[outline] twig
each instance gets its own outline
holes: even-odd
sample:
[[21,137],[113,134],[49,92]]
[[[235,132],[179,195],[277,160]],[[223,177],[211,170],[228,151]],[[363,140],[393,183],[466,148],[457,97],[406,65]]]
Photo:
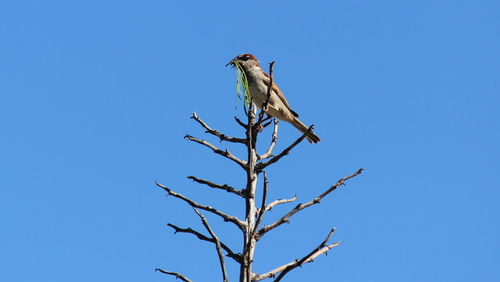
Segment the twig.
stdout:
[[287,203],[296,201],[297,200],[297,196],[296,195],[292,198],[288,199],[279,199],[274,201],[265,207],[265,210],[268,211],[272,209],[273,207],[278,205]]
[[257,164],[256,168],[255,168],[257,173],[260,173],[263,169],[272,164],[278,161],[284,156],[288,154],[291,150],[303,140],[304,140],[307,135],[313,130],[314,126],[312,124],[305,133],[301,136],[293,143],[284,150],[279,154],[268,161]]
[[159,268],[156,268],[155,271],[158,271],[165,274],[172,275],[176,277],[176,279],[178,278],[182,280],[182,281],[189,282],[193,282],[185,276],[179,273],[167,271],[164,270]]
[[339,245],[339,242],[333,243],[335,244],[326,245],[330,238],[333,234],[335,230],[333,227],[323,242],[316,248],[308,254],[298,261],[296,260],[294,264],[287,266],[278,276],[274,281],[278,282],[289,272],[295,268],[302,265],[302,264],[310,262],[315,258],[322,254],[326,253],[329,250]]
[[[254,116],[254,108],[253,97],[250,98],[250,103],[249,103],[247,115],[248,119],[248,123],[246,125],[246,131],[247,151],[247,155],[248,161],[250,161],[251,153],[253,149],[255,149],[256,140],[257,134],[254,134],[253,127],[252,126],[255,117]],[[247,170],[248,168],[248,162],[247,164]]]
[[269,80],[270,78],[269,85],[267,91],[267,97],[265,102],[262,106],[264,107],[262,108],[266,108],[268,104],[271,94],[272,87],[273,83],[273,73],[275,61],[271,61],[273,62],[269,63]]
[[192,180],[198,183],[207,185],[207,186],[218,189],[224,190],[231,193],[235,194],[241,197],[245,197],[244,193],[240,190],[234,188],[226,184],[222,185],[218,184],[202,179],[198,178],[194,176],[188,176],[187,178]]
[[264,214],[266,210],[266,201],[268,190],[268,182],[267,175],[265,171],[263,171],[264,182],[263,187],[263,193],[261,205],[261,208],[259,209],[256,221],[254,228],[252,232],[252,237],[255,236],[256,233],[262,220]]
[[273,150],[276,144],[278,137],[278,123],[279,123],[277,119],[274,119],[274,126],[273,130],[271,143],[266,153],[262,154],[263,155],[258,156],[258,160],[261,160],[269,158],[273,156],[272,153]]
[[299,204],[296,206],[289,212],[282,217],[277,221],[269,225],[265,226],[260,229],[256,235],[259,240],[264,234],[286,222],[288,222],[290,217],[296,213],[306,208],[318,203],[327,195],[342,185],[344,185],[345,181],[358,175],[365,169],[361,168],[352,174],[343,178],[339,180],[327,190],[317,197],[310,201],[304,204]]
[[226,150],[222,150],[213,145],[207,141],[198,139],[190,135],[186,135],[185,138],[189,140],[205,146],[213,150],[215,153],[225,157],[235,162],[239,165],[244,169],[246,170],[247,165],[246,162],[238,158]]
[[[210,238],[195,230],[191,228],[182,228],[172,224],[168,223],[167,225],[172,228],[174,229],[174,233],[187,233],[195,235],[198,239],[209,242],[216,243],[214,239]],[[222,249],[223,249],[227,252],[227,256],[233,259],[240,264],[241,260],[241,255],[234,253],[228,246],[221,242],[220,242]]]
[[202,120],[198,116],[196,112],[194,112],[191,118],[197,121],[202,127],[206,129],[206,131],[205,132],[213,135],[219,137],[221,141],[226,141],[236,143],[240,143],[245,144],[245,139],[241,138],[233,137],[229,137],[225,135],[219,131],[211,128]]
[[279,267],[267,273],[261,275],[257,275],[254,279],[255,281],[259,281],[270,277],[274,277],[277,273],[280,273],[274,281],[278,282],[289,272],[295,268],[301,266],[306,263],[312,262],[315,258],[325,253],[329,250],[339,245],[341,243],[337,242],[329,245],[326,245],[330,238],[333,234],[335,230],[333,227],[325,239],[321,243],[321,244],[308,254],[300,259],[296,259],[289,263]]
[[234,118],[237,123],[244,128],[247,128],[247,125],[240,120],[239,118],[235,116]]
[[258,119],[255,125],[258,128],[263,121],[264,114],[267,109],[268,104],[271,96],[272,87],[273,83],[273,70],[275,62],[274,61],[269,64],[269,80],[270,78],[269,84],[267,90],[267,96],[265,101],[262,105],[261,111],[259,114]]
[[161,188],[165,190],[170,195],[180,199],[184,201],[193,207],[196,208],[202,209],[215,214],[221,217],[225,221],[234,223],[240,230],[244,231],[245,229],[245,223],[234,216],[231,216],[227,214],[220,211],[219,210],[209,206],[202,205],[184,196],[173,191],[169,188],[163,185],[156,182],[155,183],[156,185]]
[[211,228],[206,219],[196,208],[193,208],[202,221],[203,224],[212,237],[213,240],[215,241],[216,249],[218,256],[221,268],[223,279],[224,282],[228,282],[226,270],[224,260],[224,256],[222,252],[222,249],[221,244],[218,238]]
[[[261,131],[272,123],[273,116],[270,115],[266,113],[266,117],[256,122],[254,126],[255,129],[260,132]],[[261,115],[262,111],[263,112],[262,110],[259,114],[259,118]]]
[[263,120],[263,122],[269,120],[271,121],[269,121],[265,123],[263,123],[262,128],[264,128],[268,126],[272,123],[272,120],[269,119],[272,119],[273,117],[269,115]]

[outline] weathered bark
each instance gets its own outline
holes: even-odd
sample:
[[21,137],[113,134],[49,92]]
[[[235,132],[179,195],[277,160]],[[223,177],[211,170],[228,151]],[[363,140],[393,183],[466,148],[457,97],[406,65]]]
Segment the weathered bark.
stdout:
[[254,106],[250,104],[250,108],[248,112],[248,125],[246,134],[247,136],[247,168],[246,172],[247,176],[247,183],[245,191],[245,196],[246,211],[245,216],[246,228],[243,237],[243,243],[242,262],[240,268],[240,282],[248,282],[252,281],[252,265],[256,241],[253,235],[254,234],[255,222],[257,211],[255,204],[255,198],[258,179],[258,175],[255,171],[255,167],[257,162],[257,154],[255,146],[256,144],[257,131],[252,127],[254,127],[256,111]]

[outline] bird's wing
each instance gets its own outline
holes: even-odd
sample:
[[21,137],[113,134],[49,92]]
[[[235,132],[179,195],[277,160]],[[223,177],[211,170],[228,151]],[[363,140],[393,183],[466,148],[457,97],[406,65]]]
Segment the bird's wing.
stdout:
[[[291,109],[291,106],[289,104],[281,91],[273,81],[272,86],[272,90],[276,93],[279,98],[287,108],[295,117],[298,117],[299,115]],[[264,72],[264,74],[267,79],[265,79],[263,80],[265,85],[269,88],[270,78],[268,74]]]

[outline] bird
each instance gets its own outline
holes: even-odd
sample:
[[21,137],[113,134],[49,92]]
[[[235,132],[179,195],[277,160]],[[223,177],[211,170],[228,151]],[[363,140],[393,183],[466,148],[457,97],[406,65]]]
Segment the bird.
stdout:
[[[308,127],[298,119],[299,115],[293,110],[280,89],[278,87],[273,80],[268,103],[264,109],[262,108],[267,99],[268,95],[267,93],[270,82],[270,76],[263,70],[255,56],[247,53],[239,55],[232,59],[227,65],[238,66],[245,74],[248,84],[249,94],[255,104],[259,109],[263,109],[268,115],[291,124],[301,132],[304,134],[308,131]],[[316,143],[320,141],[320,139],[314,132],[310,131],[306,137],[310,143]]]

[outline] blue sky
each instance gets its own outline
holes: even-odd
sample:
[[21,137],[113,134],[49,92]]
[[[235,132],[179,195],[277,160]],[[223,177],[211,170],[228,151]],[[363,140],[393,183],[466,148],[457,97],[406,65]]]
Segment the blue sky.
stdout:
[[[210,191],[189,181],[185,176],[193,175],[240,187],[245,181],[243,173],[226,160],[182,138],[187,133],[210,140],[241,155],[241,149],[209,139],[190,117],[194,110],[211,126],[237,136],[244,134],[231,118],[243,115],[235,99],[235,73],[224,65],[235,55],[246,52],[254,53],[264,65],[275,60],[275,80],[306,124],[315,124],[320,144],[301,143],[294,152],[269,170],[270,198],[297,197],[306,202],[340,178],[363,166],[367,171],[317,205],[294,217],[291,222],[264,237],[257,249],[255,269],[262,273],[304,254],[321,241],[332,226],[338,227],[333,239],[342,241],[340,246],[314,262],[290,273],[287,281],[500,281],[500,180],[500,117],[498,111],[500,103],[500,3],[496,1],[295,1],[17,1],[0,2],[0,172],[0,220],[0,280],[13,282],[50,281],[171,281],[175,279],[153,271],[157,267],[181,272],[196,281],[219,281],[220,274],[213,246],[181,234],[173,235],[166,222],[204,230],[198,218],[187,205],[168,197],[153,184],[155,180],[199,201],[241,216],[244,202],[224,192]],[[241,244],[237,229],[205,214],[220,238],[237,250]],[[299,136],[295,128],[281,123],[278,151]],[[273,209],[266,223],[286,212],[290,206]],[[236,278],[236,266],[230,262],[230,275]]]

